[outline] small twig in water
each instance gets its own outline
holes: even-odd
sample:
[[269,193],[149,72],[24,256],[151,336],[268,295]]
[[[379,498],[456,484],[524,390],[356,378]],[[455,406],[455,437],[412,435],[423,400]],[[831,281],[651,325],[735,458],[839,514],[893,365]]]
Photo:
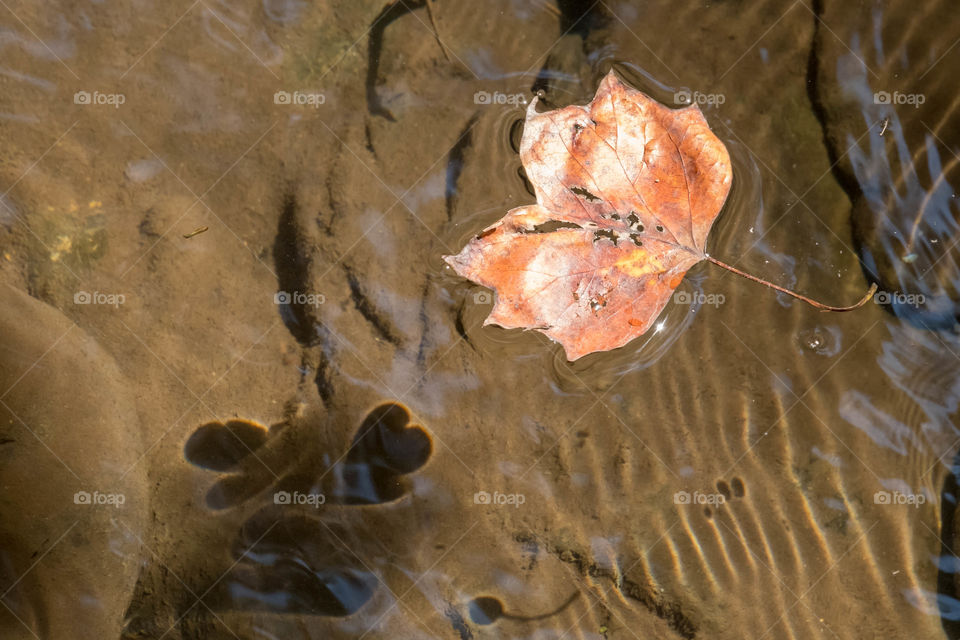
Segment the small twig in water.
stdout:
[[201,226],[186,234],[183,234],[183,238],[188,239],[205,232],[210,228],[206,226]]

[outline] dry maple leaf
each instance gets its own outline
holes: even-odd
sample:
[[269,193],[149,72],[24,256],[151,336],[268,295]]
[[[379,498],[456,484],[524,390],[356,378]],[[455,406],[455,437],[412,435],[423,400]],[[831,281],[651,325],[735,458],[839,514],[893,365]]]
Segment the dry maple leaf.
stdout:
[[458,255],[444,257],[460,276],[496,290],[496,304],[484,324],[537,329],[561,344],[571,361],[593,352],[617,348],[648,331],[689,268],[704,259],[827,310],[849,310],[864,303],[873,291],[853,307],[829,307],[740,271],[707,255],[706,238],[729,193],[732,177],[730,157],[723,143],[713,134],[697,105],[674,110],[623,84],[612,71],[602,81],[593,100],[586,106],[575,105],[538,114],[535,98],[528,107],[520,151],[521,160],[536,194],[537,204],[516,208],[471,240]]

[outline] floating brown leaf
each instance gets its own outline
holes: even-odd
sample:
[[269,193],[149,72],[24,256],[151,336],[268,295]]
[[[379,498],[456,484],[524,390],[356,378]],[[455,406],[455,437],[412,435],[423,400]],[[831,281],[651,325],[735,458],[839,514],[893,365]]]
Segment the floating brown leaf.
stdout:
[[730,157],[723,143],[713,134],[697,106],[672,110],[622,83],[612,71],[602,81],[591,104],[538,113],[535,98],[528,107],[520,154],[528,178],[535,189],[537,204],[510,210],[501,220],[472,239],[459,254],[444,258],[460,275],[496,291],[496,303],[485,324],[536,329],[562,344],[570,361],[590,353],[617,348],[649,330],[690,267],[705,259],[827,310],[848,310],[862,304],[872,293],[852,307],[829,307],[744,273],[707,255],[706,238],[729,193],[732,177]]

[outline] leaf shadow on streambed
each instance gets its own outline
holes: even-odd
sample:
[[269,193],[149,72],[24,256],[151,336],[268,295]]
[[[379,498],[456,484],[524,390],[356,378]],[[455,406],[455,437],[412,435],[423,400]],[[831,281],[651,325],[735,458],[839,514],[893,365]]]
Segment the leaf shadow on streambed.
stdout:
[[219,510],[236,506],[270,487],[274,487],[274,503],[283,504],[284,494],[319,495],[325,503],[349,505],[380,504],[397,500],[408,492],[407,482],[403,477],[422,467],[432,454],[432,442],[424,427],[410,423],[410,412],[400,404],[384,402],[367,415],[358,429],[347,452],[324,469],[288,469],[289,442],[281,442],[293,427],[283,421],[267,428],[252,421],[238,419],[209,422],[197,428],[185,444],[184,453],[186,460],[199,467],[224,474],[207,492],[206,501],[209,508]]
[[[411,422],[410,412],[401,404],[386,402],[370,411],[359,426],[347,451],[336,455],[331,464],[327,455],[298,456],[302,448],[292,431],[309,432],[319,426],[308,422],[297,424],[279,423],[267,428],[253,421],[237,419],[209,422],[198,427],[185,444],[184,457],[195,466],[223,474],[206,493],[206,505],[215,512],[242,505],[259,496],[265,504],[243,522],[231,548],[232,567],[210,593],[209,602],[217,611],[235,610],[307,615],[346,616],[357,611],[372,598],[380,579],[356,553],[363,546],[355,543],[359,533],[344,525],[343,508],[380,505],[397,501],[409,492],[406,476],[424,466],[432,453],[432,440],[424,428]],[[323,460],[316,468],[304,469],[303,460]]]
[[234,565],[210,595],[210,605],[217,610],[259,611],[280,614],[347,616],[356,612],[372,598],[380,579],[361,562],[354,551],[345,541],[352,539],[351,532],[335,522],[325,522],[321,516],[304,514],[277,516],[275,507],[267,507],[250,517],[243,525],[230,551]]

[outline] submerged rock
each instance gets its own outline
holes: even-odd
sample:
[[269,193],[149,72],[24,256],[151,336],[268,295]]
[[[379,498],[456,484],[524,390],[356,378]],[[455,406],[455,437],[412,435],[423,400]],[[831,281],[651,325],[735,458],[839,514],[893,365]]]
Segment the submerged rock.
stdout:
[[0,579],[5,607],[0,609],[0,638],[78,638],[117,638],[122,627],[122,618],[140,567],[140,544],[148,514],[146,470],[139,459],[143,451],[137,413],[116,363],[97,341],[55,309],[9,286],[0,285],[0,334],[4,338],[0,356]]

